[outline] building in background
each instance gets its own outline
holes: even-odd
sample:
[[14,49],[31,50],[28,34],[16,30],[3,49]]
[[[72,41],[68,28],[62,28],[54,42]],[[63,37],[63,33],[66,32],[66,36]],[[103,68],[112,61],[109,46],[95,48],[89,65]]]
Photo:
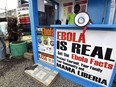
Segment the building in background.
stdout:
[[0,14],[0,18],[13,17],[17,17],[16,10],[17,9],[12,9],[14,10],[9,10],[5,12],[1,13]]
[[16,11],[17,15],[18,24],[20,27],[21,29],[22,27],[23,32],[27,32],[26,33],[31,31],[30,26],[30,22],[29,9],[29,3],[28,2],[30,1],[26,0],[18,0],[18,6]]

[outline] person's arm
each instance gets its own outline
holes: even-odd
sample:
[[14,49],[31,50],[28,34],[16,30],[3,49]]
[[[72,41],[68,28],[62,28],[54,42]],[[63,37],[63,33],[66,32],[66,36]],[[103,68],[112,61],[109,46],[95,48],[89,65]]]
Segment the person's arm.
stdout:
[[66,20],[66,24],[68,24],[68,22],[70,21]]
[[68,14],[66,19],[66,23],[67,25],[70,19],[70,14]]

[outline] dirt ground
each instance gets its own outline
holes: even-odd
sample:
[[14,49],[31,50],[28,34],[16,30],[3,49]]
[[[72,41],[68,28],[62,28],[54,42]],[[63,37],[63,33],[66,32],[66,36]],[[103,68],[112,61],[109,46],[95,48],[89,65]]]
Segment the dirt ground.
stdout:
[[[36,82],[29,77],[24,73],[24,69],[29,66],[33,65],[33,61],[32,60],[28,60],[23,58],[21,59],[11,59],[10,61],[6,62],[0,61],[0,87],[42,87],[44,86]],[[69,81],[70,80],[65,79],[61,77],[58,77],[57,79],[52,86],[53,87],[82,87],[82,86]],[[116,87],[116,83],[114,83],[112,87]]]
[[[44,86],[36,82],[29,77],[24,73],[24,70],[25,68],[30,66],[33,65],[33,61],[32,60],[22,59],[17,59],[19,60],[15,59],[13,59],[7,62],[4,62],[0,61],[0,87],[42,87]],[[52,86],[53,87],[83,87],[79,85],[78,85],[67,80],[63,78],[59,77],[58,78],[56,81]],[[65,83],[67,84],[64,84]]]

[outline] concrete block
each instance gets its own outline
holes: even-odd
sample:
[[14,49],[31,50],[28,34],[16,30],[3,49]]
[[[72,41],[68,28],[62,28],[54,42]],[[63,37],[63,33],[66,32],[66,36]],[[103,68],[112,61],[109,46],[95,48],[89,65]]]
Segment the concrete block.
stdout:
[[53,82],[55,81],[58,76],[58,72],[50,69],[39,64],[34,70],[25,70],[26,75],[27,74],[33,79],[38,82],[42,84],[46,87],[50,87]]

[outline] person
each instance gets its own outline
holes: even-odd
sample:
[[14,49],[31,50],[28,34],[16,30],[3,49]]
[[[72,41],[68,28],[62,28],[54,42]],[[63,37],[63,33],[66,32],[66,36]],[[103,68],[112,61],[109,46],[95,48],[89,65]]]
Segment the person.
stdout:
[[19,34],[17,24],[17,19],[15,18],[8,18],[8,26],[7,31],[8,29],[8,34],[9,36],[8,37],[9,43],[15,41],[19,40],[18,39]]
[[[11,42],[15,42],[19,40],[18,39],[20,35],[19,36],[20,33],[18,29],[17,23],[17,19],[15,18],[8,18],[8,29],[7,27],[8,34],[9,48],[9,52],[11,52],[10,42],[11,44]],[[12,56],[10,54],[9,58],[10,60]]]
[[59,24],[60,25],[61,24],[61,20],[57,19],[55,24]]
[[79,13],[80,9],[80,5],[78,4],[77,3],[74,7],[74,12],[73,13],[69,13],[67,16],[66,20],[66,24],[74,24],[74,20],[75,16]]
[[3,57],[1,58],[0,59],[1,60],[6,60],[4,61],[8,60],[6,50],[6,46],[4,38],[4,35],[1,29],[0,30],[0,41],[1,45],[0,43],[0,49],[2,53],[1,53],[0,57]]

